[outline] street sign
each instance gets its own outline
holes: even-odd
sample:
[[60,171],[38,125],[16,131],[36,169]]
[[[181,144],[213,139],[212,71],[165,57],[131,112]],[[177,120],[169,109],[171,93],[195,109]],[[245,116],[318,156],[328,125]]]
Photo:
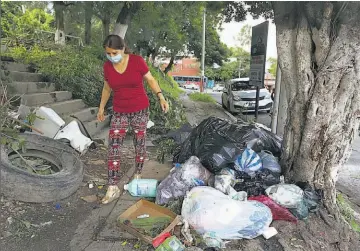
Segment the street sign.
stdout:
[[268,28],[270,22],[266,21],[256,26],[252,27],[251,55],[251,60],[249,82],[251,85],[256,86],[256,92],[255,115],[255,121],[257,121],[259,108],[259,104],[260,88],[264,88],[264,81],[266,61],[267,42],[268,34]]
[[268,29],[269,23],[270,22],[266,21],[256,26],[252,27],[251,55],[250,76],[249,75],[250,80],[250,84],[264,89],[264,78],[265,74],[266,56],[267,47]]

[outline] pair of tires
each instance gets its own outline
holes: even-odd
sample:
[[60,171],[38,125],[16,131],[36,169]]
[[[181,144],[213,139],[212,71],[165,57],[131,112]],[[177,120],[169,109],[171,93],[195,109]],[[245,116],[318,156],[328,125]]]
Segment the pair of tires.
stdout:
[[32,202],[41,203],[61,200],[70,196],[78,189],[82,182],[83,178],[83,164],[76,152],[68,146],[58,141],[49,138],[31,134],[22,134],[18,136],[25,139],[26,152],[21,153],[22,157],[33,157],[42,159],[49,163],[57,169],[55,173],[47,175],[42,175],[30,172],[24,168],[19,167],[14,165],[11,160],[15,155],[12,149],[0,144],[0,180],[1,192],[10,199],[26,202]]

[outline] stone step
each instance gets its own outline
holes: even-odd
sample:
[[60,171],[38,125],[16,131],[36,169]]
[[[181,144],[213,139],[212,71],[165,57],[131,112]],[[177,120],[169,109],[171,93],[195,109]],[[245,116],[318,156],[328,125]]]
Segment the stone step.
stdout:
[[42,93],[53,92],[54,92],[56,88],[54,83],[44,82],[13,82],[8,84],[9,86],[9,91],[18,94]]
[[50,108],[54,110],[58,115],[62,117],[66,117],[71,114],[81,110],[85,108],[86,106],[82,99],[75,99],[73,100],[69,100],[46,105],[45,106]]
[[40,82],[44,80],[44,76],[39,73],[22,72],[18,71],[10,71],[2,70],[3,74],[11,79],[12,81],[17,82]]
[[23,72],[31,72],[29,65],[22,64],[20,63],[12,62],[2,61],[1,64],[1,69],[4,70],[10,71]]
[[84,109],[71,114],[68,116],[64,117],[64,120],[67,122],[69,122],[75,119],[70,116],[74,116],[77,118],[81,121],[84,122],[88,122],[93,120],[96,119],[97,115],[98,109],[97,107],[89,107],[91,108],[86,108]]
[[28,106],[40,106],[53,103],[69,100],[72,98],[72,93],[67,91],[54,91],[56,92],[40,93],[24,94],[21,99],[21,104]]
[[96,119],[95,119],[91,121],[85,122],[84,125],[87,130],[92,137],[98,134],[103,130],[107,130],[108,126],[109,128],[110,119],[110,115],[108,115],[105,117],[105,121],[101,122],[100,122]]

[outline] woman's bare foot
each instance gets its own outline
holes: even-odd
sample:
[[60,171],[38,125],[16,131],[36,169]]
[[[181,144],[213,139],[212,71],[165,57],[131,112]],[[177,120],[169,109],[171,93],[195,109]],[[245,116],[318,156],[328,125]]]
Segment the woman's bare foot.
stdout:
[[102,200],[102,204],[107,204],[115,200],[120,197],[120,190],[117,185],[109,185],[107,191],[106,195],[105,196]]
[[135,174],[134,177],[134,179],[141,179],[141,174]]

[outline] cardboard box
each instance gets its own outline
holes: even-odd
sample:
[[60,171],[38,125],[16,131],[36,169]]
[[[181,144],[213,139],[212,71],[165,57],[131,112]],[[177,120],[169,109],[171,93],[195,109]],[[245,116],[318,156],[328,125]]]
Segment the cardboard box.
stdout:
[[[122,214],[118,217],[118,223],[120,227],[129,233],[137,237],[141,240],[147,243],[152,244],[153,240],[168,232],[170,232],[174,229],[177,224],[181,222],[181,217],[177,215],[171,211],[165,208],[143,199],[142,199],[136,203],[129,208]],[[141,229],[137,228],[128,223],[131,221],[137,220],[140,215],[149,215],[149,218],[153,218],[170,217],[170,224],[158,235],[154,238],[148,235],[141,233]]]

